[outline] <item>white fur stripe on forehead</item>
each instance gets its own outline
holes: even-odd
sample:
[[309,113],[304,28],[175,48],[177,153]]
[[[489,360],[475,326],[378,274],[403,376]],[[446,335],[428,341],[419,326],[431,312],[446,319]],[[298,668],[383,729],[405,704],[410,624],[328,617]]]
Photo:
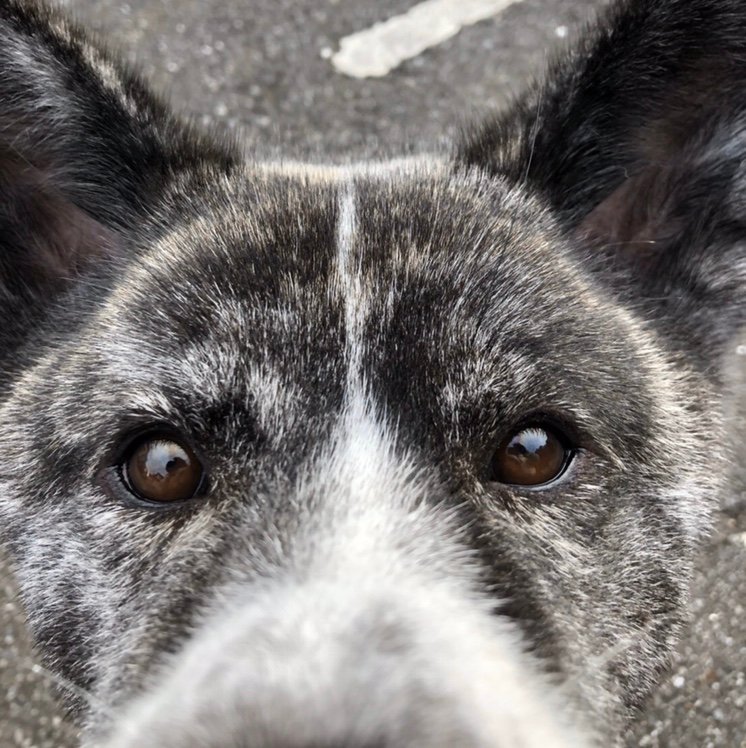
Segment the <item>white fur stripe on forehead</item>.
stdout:
[[355,193],[353,182],[348,182],[340,188],[338,202],[338,219],[336,237],[340,292],[343,298],[345,311],[345,352],[347,364],[347,377],[348,397],[360,396],[363,390],[362,373],[363,333],[367,307],[367,300],[362,281],[359,258],[355,253],[355,244],[357,227]]

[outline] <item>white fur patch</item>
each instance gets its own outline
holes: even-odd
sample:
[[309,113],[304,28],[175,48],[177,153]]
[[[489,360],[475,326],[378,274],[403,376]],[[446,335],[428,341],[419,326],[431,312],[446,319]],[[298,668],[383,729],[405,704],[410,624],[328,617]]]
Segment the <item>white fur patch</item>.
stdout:
[[337,233],[337,259],[340,288],[344,300],[346,337],[345,345],[348,374],[347,382],[349,394],[361,388],[363,345],[362,339],[367,307],[358,259],[355,255],[356,217],[354,184],[350,182],[343,186],[339,197]]

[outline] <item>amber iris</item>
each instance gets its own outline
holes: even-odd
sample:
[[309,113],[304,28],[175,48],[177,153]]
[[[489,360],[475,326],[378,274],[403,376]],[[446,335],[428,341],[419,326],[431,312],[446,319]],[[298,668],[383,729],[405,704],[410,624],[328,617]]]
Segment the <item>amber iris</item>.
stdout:
[[203,469],[198,459],[187,445],[168,437],[150,435],[136,443],[124,465],[124,476],[130,488],[139,498],[155,502],[174,502],[187,500],[193,497],[199,490],[203,481]]
[[492,467],[492,480],[502,483],[523,486],[536,486],[548,483],[561,475],[568,463],[569,451],[564,440],[550,428],[542,425],[531,425],[514,432],[502,441],[494,457]]

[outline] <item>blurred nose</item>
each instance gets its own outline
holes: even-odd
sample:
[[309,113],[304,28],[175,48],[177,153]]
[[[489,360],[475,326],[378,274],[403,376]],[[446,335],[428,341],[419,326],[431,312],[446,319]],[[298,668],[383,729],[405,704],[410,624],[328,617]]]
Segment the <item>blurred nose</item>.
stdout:
[[509,622],[490,616],[488,604],[456,593],[449,585],[412,580],[394,586],[379,579],[376,584],[362,580],[332,580],[250,594],[250,604],[210,622],[177,659],[158,686],[128,711],[106,748],[130,748],[145,745],[161,748],[450,748],[579,748],[585,745],[583,738],[561,722],[562,712]]

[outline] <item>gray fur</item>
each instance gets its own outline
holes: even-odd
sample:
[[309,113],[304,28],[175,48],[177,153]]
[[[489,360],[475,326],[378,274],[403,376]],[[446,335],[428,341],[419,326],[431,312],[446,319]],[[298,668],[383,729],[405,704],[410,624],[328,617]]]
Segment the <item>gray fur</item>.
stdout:
[[[633,2],[613,9],[582,49],[549,72],[540,109],[531,91],[513,110],[466,133],[451,156],[344,168],[257,163],[183,125],[95,41],[39,5],[0,0],[0,198],[0,312],[8,322],[0,336],[0,521],[38,646],[49,668],[72,686],[63,696],[83,727],[86,747],[476,746],[546,748],[614,743],[665,669],[683,621],[694,555],[709,526],[723,468],[717,362],[724,345],[743,322],[746,254],[739,213],[743,192],[739,101],[702,94],[703,110],[687,132],[675,106],[680,86],[702,85],[676,70],[644,116],[656,133],[674,131],[678,140],[645,160],[638,152],[654,140],[633,116],[622,134],[602,117],[627,93],[613,79],[629,59],[609,59],[604,34],[623,42],[639,17],[655,20],[654,37],[681,44],[681,2]],[[209,492],[173,509],[143,505],[117,486],[117,459],[131,433],[162,423],[187,436],[209,469]],[[559,423],[576,448],[573,462],[558,480],[538,490],[500,484],[488,476],[495,446],[528,416]],[[687,4],[717,19],[714,32],[735,53],[746,46],[746,12],[703,1]],[[591,157],[622,136],[630,161],[598,165]],[[606,76],[594,98],[586,95],[601,68]]]

